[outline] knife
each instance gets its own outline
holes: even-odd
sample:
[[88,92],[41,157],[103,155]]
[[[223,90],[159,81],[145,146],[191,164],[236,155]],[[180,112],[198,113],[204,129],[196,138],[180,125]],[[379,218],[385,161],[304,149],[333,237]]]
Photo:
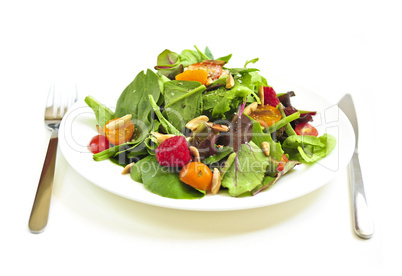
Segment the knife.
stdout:
[[358,142],[358,126],[357,117],[351,94],[346,94],[340,101],[338,104],[339,108],[345,113],[352,125],[355,133],[355,149],[351,160],[348,166],[349,170],[350,185],[353,207],[353,222],[354,230],[357,236],[364,239],[370,239],[374,232],[374,227],[371,215],[368,206],[366,198],[363,179],[359,161]]

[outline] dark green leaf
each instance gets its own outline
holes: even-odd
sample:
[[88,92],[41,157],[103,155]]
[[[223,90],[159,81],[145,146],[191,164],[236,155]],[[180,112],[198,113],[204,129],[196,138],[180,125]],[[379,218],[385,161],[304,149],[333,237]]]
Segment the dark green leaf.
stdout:
[[90,107],[91,107],[94,112],[99,126],[102,128],[107,122],[115,117],[114,112],[112,111],[104,105],[91,96],[87,96],[85,99],[85,103]]
[[205,194],[205,193],[195,189],[188,185],[180,181],[178,172],[167,167],[160,166],[155,156],[148,156],[135,164],[132,168],[131,173],[131,178],[136,181],[144,184],[145,188],[154,193],[164,197],[179,199],[195,199],[202,198]]
[[135,134],[134,132],[135,142],[141,142],[148,134],[151,128],[150,115],[152,107],[149,101],[149,94],[157,102],[161,94],[159,82],[159,77],[152,70],[148,69],[146,75],[142,70],[135,78],[125,89],[120,96],[117,102],[115,111],[116,117],[121,117],[128,114],[132,114],[132,120],[135,126]]
[[192,119],[196,118],[202,114],[202,93],[205,89],[205,86],[202,86],[199,82],[189,81],[171,81],[166,83],[165,84],[164,96],[165,98],[165,110],[169,121],[175,128],[179,130],[184,131],[185,124]]
[[183,135],[180,131],[175,128],[162,114],[152,95],[149,95],[149,101],[161,125],[167,133],[167,134],[182,135]]

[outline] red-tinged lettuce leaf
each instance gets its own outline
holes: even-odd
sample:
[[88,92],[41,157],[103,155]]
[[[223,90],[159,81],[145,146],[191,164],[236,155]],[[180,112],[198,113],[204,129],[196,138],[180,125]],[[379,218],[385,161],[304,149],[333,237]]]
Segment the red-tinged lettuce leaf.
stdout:
[[275,176],[274,177],[270,176],[265,176],[261,184],[252,191],[252,194],[255,195],[262,191],[266,190],[267,189],[276,183],[280,178],[291,170],[297,165],[302,164],[298,161],[289,160],[284,166],[284,169],[281,171]]
[[294,96],[295,96],[295,95],[294,91],[290,91],[282,95],[278,96],[279,101],[285,106],[283,107],[288,107],[292,106],[290,98]]
[[295,96],[295,95],[294,91],[290,91],[278,97],[279,101],[283,104],[284,107],[283,110],[286,116],[288,116],[297,112],[300,112],[300,117],[292,122],[291,121],[291,125],[294,127],[299,124],[302,123],[312,122],[313,121],[313,117],[312,116],[316,115],[316,111],[305,111],[299,110],[294,107],[291,102],[291,97]]
[[252,142],[246,144],[242,144],[238,152],[234,161],[224,175],[221,185],[229,189],[229,194],[232,196],[238,196],[254,190],[258,186],[259,186],[264,178],[265,172],[269,162],[267,157],[261,150],[261,149]]
[[183,66],[180,62],[180,59],[179,54],[176,53],[167,49],[158,55],[157,60],[157,65],[153,68],[158,71],[158,75],[163,76],[165,76],[171,80],[174,80],[176,75],[182,72],[184,67]]
[[250,142],[253,136],[253,123],[248,116],[244,115],[242,116],[234,115],[229,126],[229,131],[221,134],[219,138],[219,144],[224,146],[228,146],[233,148],[234,152],[240,150],[242,144]]
[[217,131],[208,126],[206,123],[202,122],[190,135],[189,145],[196,147],[199,153],[201,160],[209,157],[215,154],[217,151],[216,145],[219,137],[219,131]]
[[206,139],[205,139],[199,144],[195,147],[198,149],[201,159],[203,159],[210,156],[215,154],[216,153],[216,149],[215,145],[219,137],[219,132],[215,131],[216,130],[211,130],[209,134]]

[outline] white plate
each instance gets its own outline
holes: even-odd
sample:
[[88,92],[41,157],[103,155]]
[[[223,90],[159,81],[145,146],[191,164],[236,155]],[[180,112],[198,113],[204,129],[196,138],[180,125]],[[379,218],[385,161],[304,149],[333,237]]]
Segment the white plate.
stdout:
[[68,163],[80,174],[85,178],[96,185],[108,191],[129,199],[144,203],[168,208],[204,211],[221,211],[247,209],[271,205],[287,201],[307,194],[324,185],[334,178],[339,170],[345,168],[353,153],[355,138],[352,126],[346,116],[336,105],[332,104],[313,92],[301,87],[278,80],[277,81],[270,79],[270,83],[275,89],[277,93],[295,90],[296,96],[292,98],[292,105],[303,110],[314,110],[318,111],[312,124],[318,129],[320,134],[329,133],[336,137],[337,145],[331,154],[322,160],[311,166],[299,165],[291,172],[283,177],[271,188],[254,196],[237,198],[231,197],[224,193],[216,195],[208,195],[201,199],[191,200],[182,200],[165,198],[150,192],[140,183],[134,182],[129,175],[121,175],[122,167],[114,164],[108,160],[97,162],[93,160],[92,155],[86,148],[92,137],[96,135],[96,119],[91,109],[82,102],[76,103],[68,112],[61,123],[59,135],[59,145]]

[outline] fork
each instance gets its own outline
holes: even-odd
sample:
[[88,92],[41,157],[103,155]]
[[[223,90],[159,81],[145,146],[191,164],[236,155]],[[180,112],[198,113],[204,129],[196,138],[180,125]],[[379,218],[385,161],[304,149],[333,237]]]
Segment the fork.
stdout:
[[58,132],[61,120],[71,105],[77,101],[78,96],[76,85],[74,91],[69,91],[68,95],[59,92],[55,89],[55,85],[50,87],[45,111],[45,124],[51,131],[51,135],[42,171],[36,193],[28,224],[29,228],[32,233],[41,233],[47,225],[48,219],[51,195],[54,177],[56,155],[58,142]]

